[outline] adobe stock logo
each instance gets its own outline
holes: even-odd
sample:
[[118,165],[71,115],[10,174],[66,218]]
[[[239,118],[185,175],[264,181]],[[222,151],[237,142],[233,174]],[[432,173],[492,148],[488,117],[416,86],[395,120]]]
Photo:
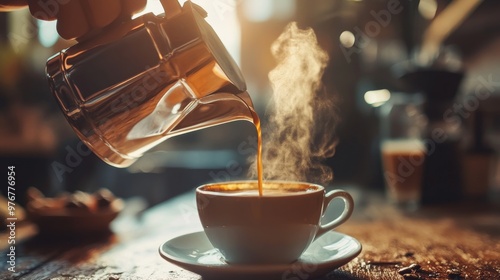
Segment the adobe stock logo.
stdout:
[[[213,180],[215,182],[223,182],[231,180],[232,178],[240,176],[244,172],[244,168],[238,161],[234,160],[230,160],[226,165],[226,169],[215,172],[210,170],[209,175]],[[257,151],[257,136],[249,136],[248,138],[240,143],[237,148],[238,153],[243,156],[256,155]]]
[[[106,118],[93,120],[96,127],[90,131],[82,131],[82,135],[92,135],[90,134],[102,135],[102,131],[106,131],[107,135],[120,132],[115,132],[117,123],[128,121],[131,117],[131,110],[140,107],[148,98],[148,94],[162,87],[165,80],[168,80],[169,74],[161,68],[156,68],[150,71],[146,70],[152,69],[152,66],[147,66],[144,68],[147,73],[143,76],[141,80],[125,94],[120,95],[112,101],[107,109],[115,116],[113,120]],[[68,146],[65,147],[66,155],[65,153],[64,162],[53,161],[51,166],[59,182],[62,182],[66,173],[70,174],[81,165],[85,157],[90,156],[92,152],[83,141],[79,141],[74,147]],[[73,92],[68,94],[75,95]]]
[[403,11],[403,7],[399,0],[389,0],[386,5],[386,9],[381,10],[377,11],[371,10],[369,13],[373,19],[369,21],[365,24],[364,29],[362,29],[358,26],[353,27],[353,32],[355,40],[355,44],[349,48],[340,43],[339,44],[343,54],[349,64],[352,61],[351,56],[356,53],[357,54],[361,53],[368,43],[369,39],[378,36],[382,30],[388,26],[392,20],[393,16],[398,14]]
[[59,182],[63,182],[63,175],[66,173],[71,173],[82,163],[84,158],[93,153],[82,141],[79,141],[75,148],[74,148],[69,145],[65,147],[66,154],[65,159],[65,164],[58,161],[53,161],[51,166]]
[[[24,18],[22,21],[22,26],[16,29],[18,31],[9,33],[9,39],[15,51],[19,51],[21,45],[28,44],[31,39],[36,37],[38,32],[38,27],[35,21]],[[59,11],[61,6],[66,4],[71,0],[40,0],[35,3],[39,8],[37,11],[33,12],[33,16],[38,19],[45,20],[52,19],[56,17]]]
[[65,4],[69,3],[70,0],[38,0],[37,5],[42,9],[32,14],[35,17],[44,20],[48,20],[55,17],[59,11],[61,5],[65,5]]
[[497,92],[500,88],[500,81],[493,80],[493,74],[489,74],[488,77],[480,76],[476,78],[476,83],[474,89],[472,93],[464,97],[463,101],[459,103],[456,103],[450,108],[444,112],[443,118],[445,122],[455,125],[462,125],[462,119],[466,119],[470,117],[472,113],[480,107],[480,103],[485,100],[489,98],[493,93]]
[[[500,90],[500,81],[495,81],[493,74],[489,74],[487,77],[479,76],[475,79],[475,84],[473,92],[465,97],[461,102],[456,102],[443,113],[443,122],[448,124],[452,127],[458,127],[462,125],[463,120],[468,119],[473,113],[479,109],[481,102],[485,102],[491,95]],[[384,176],[387,182],[396,183],[394,182],[403,183],[410,176],[414,173],[417,167],[421,166],[424,162],[425,157],[415,155],[407,159],[403,158],[399,158],[399,163],[397,167],[397,173],[393,173],[388,171],[384,171]],[[422,139],[422,143],[425,156],[430,156],[437,150],[437,144],[445,143],[450,137],[449,132],[440,127],[434,127],[429,133],[429,137]]]

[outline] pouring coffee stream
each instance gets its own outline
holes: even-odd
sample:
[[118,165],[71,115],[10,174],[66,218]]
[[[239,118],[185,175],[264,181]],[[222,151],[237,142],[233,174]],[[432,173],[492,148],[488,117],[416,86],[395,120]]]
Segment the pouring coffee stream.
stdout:
[[[122,22],[109,28],[107,32],[81,42],[58,53],[47,61],[46,72],[50,87],[66,118],[80,139],[98,156],[107,163],[116,167],[128,167],[151,148],[172,137],[216,125],[239,120],[245,120],[254,123],[259,134],[260,146],[260,121],[254,109],[242,74],[211,26],[205,21],[206,11],[189,0],[181,7],[177,0],[160,0],[166,13],[157,16],[149,13],[132,20]],[[263,172],[260,164],[259,175]]]
[[257,159],[256,157],[257,162],[257,166],[258,188],[259,196],[263,196],[263,173],[262,152],[262,133],[260,119],[257,114],[254,110],[252,110],[253,122],[256,128],[258,142],[257,145]]

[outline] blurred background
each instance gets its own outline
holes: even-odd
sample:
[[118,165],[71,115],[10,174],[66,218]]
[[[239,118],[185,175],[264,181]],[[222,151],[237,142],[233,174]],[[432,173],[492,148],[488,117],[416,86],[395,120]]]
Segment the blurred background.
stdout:
[[[333,186],[348,186],[364,191],[384,191],[384,179],[381,162],[380,143],[384,136],[384,127],[387,122],[415,113],[422,117],[419,126],[424,144],[434,152],[427,154],[424,168],[422,202],[428,204],[472,199],[497,202],[500,195],[500,70],[500,1],[490,0],[200,0],[194,1],[208,12],[208,20],[241,68],[257,111],[263,117],[271,91],[267,74],[276,65],[269,48],[290,21],[297,21],[300,27],[313,27],[321,45],[331,57],[322,79],[325,91],[336,100],[339,124],[334,132],[339,141],[335,156],[324,162],[333,168],[335,176]],[[65,120],[49,90],[45,75],[45,62],[52,55],[76,42],[60,40],[55,30],[55,23],[33,20],[28,9],[0,14],[0,166],[16,165],[18,192],[34,185],[48,195],[77,190],[92,191],[105,187],[120,197],[141,196],[151,206],[207,182],[247,178],[248,157],[255,156],[255,129],[250,123],[237,122],[195,132],[167,140],[130,167],[121,170],[107,165],[84,148]],[[149,0],[146,12],[161,13],[159,1]],[[403,106],[405,115],[394,115],[396,106]]]

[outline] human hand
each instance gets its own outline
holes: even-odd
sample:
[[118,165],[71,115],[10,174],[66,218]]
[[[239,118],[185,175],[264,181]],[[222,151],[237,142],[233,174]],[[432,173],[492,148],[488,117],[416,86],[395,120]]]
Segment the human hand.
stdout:
[[97,34],[104,28],[117,21],[126,19],[130,19],[132,15],[140,11],[145,7],[147,0],[48,0],[0,0],[0,9],[7,10],[24,5],[28,5],[31,13],[35,18],[46,20],[58,20],[57,25],[57,30],[60,36],[66,39],[74,39],[81,40],[87,37]]

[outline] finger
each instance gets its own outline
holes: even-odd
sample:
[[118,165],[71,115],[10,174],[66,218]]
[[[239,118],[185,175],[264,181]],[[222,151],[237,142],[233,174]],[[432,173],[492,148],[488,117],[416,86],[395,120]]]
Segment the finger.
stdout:
[[27,1],[25,0],[4,0],[0,2],[0,11],[9,11],[20,8],[27,5]]
[[43,20],[55,20],[59,11],[61,4],[60,5],[57,1],[39,0],[28,0],[28,1],[30,12],[34,17]]
[[130,15],[130,16],[141,11],[145,8],[147,1],[148,0],[122,0],[122,15]]
[[1,2],[0,0],[0,5],[5,6],[20,6],[27,5],[27,1],[25,0],[2,0]]
[[57,26],[57,30],[61,37],[65,39],[74,39],[82,36],[90,31],[90,26],[85,15],[85,11],[81,4],[81,1],[77,0],[69,0],[65,5],[60,5],[59,9]]
[[87,10],[87,18],[89,23],[92,28],[101,28],[107,26],[119,17],[121,10],[120,0],[86,0],[84,6]]

